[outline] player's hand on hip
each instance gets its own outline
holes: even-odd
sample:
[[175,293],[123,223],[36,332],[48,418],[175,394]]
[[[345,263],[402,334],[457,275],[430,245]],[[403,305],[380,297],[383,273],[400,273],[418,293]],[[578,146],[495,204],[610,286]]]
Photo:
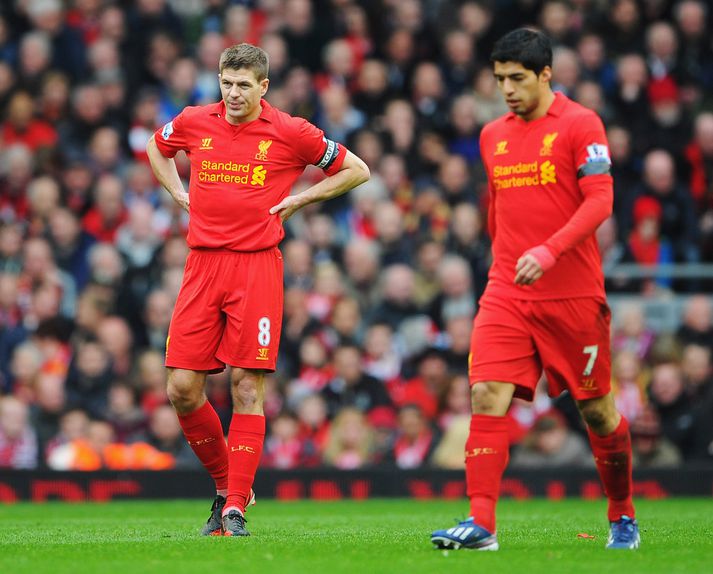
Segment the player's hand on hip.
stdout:
[[285,198],[278,204],[270,208],[269,212],[271,215],[278,214],[283,222],[290,218],[294,213],[300,209],[301,205],[300,201],[298,200],[296,196],[289,196]]
[[540,277],[556,263],[556,260],[549,249],[543,245],[527,250],[518,260],[516,266],[516,274],[514,282],[519,285],[531,285],[537,281]]

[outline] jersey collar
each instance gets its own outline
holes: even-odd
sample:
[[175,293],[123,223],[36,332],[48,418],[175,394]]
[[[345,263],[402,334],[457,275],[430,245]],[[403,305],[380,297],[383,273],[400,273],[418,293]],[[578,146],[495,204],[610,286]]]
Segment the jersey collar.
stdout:
[[[262,110],[260,115],[256,119],[272,123],[275,110],[265,99],[261,99],[261,106]],[[223,100],[207,106],[209,115],[213,115],[224,118],[226,117],[225,104]]]
[[[567,97],[559,91],[555,91],[554,94],[555,97],[546,114],[546,115],[542,117],[550,116],[559,117],[562,113],[566,105]],[[507,120],[520,119],[514,112],[508,112],[506,118]]]

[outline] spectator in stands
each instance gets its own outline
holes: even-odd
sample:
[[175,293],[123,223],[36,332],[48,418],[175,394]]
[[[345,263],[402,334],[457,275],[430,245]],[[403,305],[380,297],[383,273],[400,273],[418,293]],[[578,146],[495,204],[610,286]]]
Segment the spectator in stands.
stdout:
[[398,407],[409,405],[417,405],[429,421],[433,421],[438,413],[438,398],[444,392],[449,383],[449,374],[445,354],[442,350],[432,346],[426,348],[413,359],[415,366],[415,375],[410,378],[393,381],[389,386],[389,393],[394,404]]
[[679,33],[680,43],[678,57],[679,73],[685,83],[690,86],[696,86],[699,81],[709,87],[712,79],[711,72],[711,65],[712,59],[711,48],[707,40],[707,24],[710,8],[708,4],[699,0],[685,0],[677,3],[674,7],[674,15]]
[[626,221],[628,214],[621,211],[628,208],[632,199],[636,184],[640,178],[640,171],[637,165],[633,149],[631,132],[620,124],[609,124],[607,131],[607,136],[612,163],[612,175],[614,183],[614,212],[617,223]]
[[58,128],[59,138],[62,143],[63,151],[67,156],[77,159],[83,159],[92,136],[96,130],[108,124],[107,115],[107,106],[100,88],[95,84],[86,84],[73,89],[71,103],[71,114]]
[[297,379],[292,381],[287,392],[288,399],[293,402],[307,395],[319,392],[327,385],[334,375],[333,368],[328,350],[321,337],[309,335],[301,341],[299,352],[299,362],[301,366]]
[[359,71],[356,81],[356,87],[353,99],[354,106],[366,115],[369,120],[381,114],[385,107],[388,101],[393,95],[389,88],[388,79],[388,69],[384,62],[374,59],[369,59],[364,62]]
[[0,397],[0,468],[11,469],[32,469],[38,466],[38,443],[36,433],[30,423],[28,407],[20,400],[11,396]]
[[362,365],[362,359],[361,350],[355,345],[343,345],[336,348],[333,353],[334,375],[327,385],[322,389],[321,393],[327,404],[330,418],[335,417],[341,409],[352,407],[366,413],[377,407],[388,407],[392,404],[388,394],[382,382],[364,373]]
[[107,409],[104,415],[105,420],[111,425],[118,442],[123,442],[144,430],[146,426],[146,416],[137,403],[137,396],[134,388],[126,382],[118,381],[112,384],[108,391]]
[[25,145],[17,144],[5,148],[3,160],[0,164],[0,213],[3,220],[9,222],[20,221],[27,216],[29,207],[26,191],[28,185],[32,178],[32,173],[34,166],[33,158],[30,150]]
[[150,292],[147,298],[143,316],[144,324],[144,328],[135,334],[137,344],[140,348],[144,348],[148,347],[164,353],[166,346],[166,341],[173,303],[168,293],[165,290],[157,289]]
[[23,239],[21,230],[18,224],[14,223],[5,223],[0,226],[0,272],[17,275],[21,272],[22,266],[22,255]]
[[114,175],[105,174],[100,177],[95,186],[93,207],[87,212],[82,221],[84,229],[99,241],[113,243],[116,238],[117,231],[126,221],[128,216],[123,203],[123,187],[121,179]]
[[477,114],[477,104],[474,97],[469,94],[462,94],[453,100],[450,110],[450,124],[452,127],[448,141],[448,147],[450,152],[463,156],[469,162],[473,163],[480,159],[480,151],[478,138],[479,134],[479,128]]
[[[148,420],[148,427],[144,432],[134,435],[132,442],[147,445],[156,451],[172,458],[177,469],[201,469],[201,464],[184,438],[174,409],[169,405],[163,405],[155,408]],[[157,457],[158,461],[163,461],[163,457]],[[168,462],[159,462],[159,464],[168,464]],[[170,460],[167,456],[166,461]]]
[[475,315],[476,301],[476,295],[473,289],[471,269],[467,261],[456,255],[447,255],[441,262],[438,269],[439,287],[439,295],[430,303],[429,315],[438,329],[442,331],[449,320],[461,316],[471,317]]
[[323,335],[328,341],[330,348],[334,348],[336,345],[361,343],[363,334],[363,320],[358,302],[353,298],[346,296],[341,296],[333,306],[327,329],[324,331]]
[[616,72],[615,68],[607,58],[606,47],[603,38],[599,35],[595,33],[585,33],[578,38],[577,45],[577,51],[580,63],[580,69],[581,79],[593,82],[599,85],[607,97],[614,92],[616,84]]
[[[617,123],[623,125],[633,134],[638,134],[634,143],[634,150],[637,155],[644,152],[648,149],[648,137],[650,125],[650,111],[646,88],[648,84],[648,72],[644,58],[640,55],[635,53],[629,53],[620,57],[617,62],[617,84],[616,91],[612,99]],[[633,3],[632,0],[622,0],[620,4]]]
[[166,375],[163,366],[163,356],[159,351],[153,350],[145,350],[139,356],[137,361],[138,371],[138,385],[141,396],[140,403],[143,411],[149,415],[160,405],[168,404],[168,399],[166,393]]
[[445,354],[449,372],[453,374],[460,374],[467,375],[468,371],[470,344],[473,322],[470,316],[456,314],[448,319],[445,324],[445,329],[443,333],[443,344],[445,347]]
[[655,332],[646,325],[646,317],[644,313],[644,308],[641,304],[634,302],[622,304],[618,311],[612,336],[612,349],[613,353],[624,351],[632,353],[640,360],[647,359],[655,339]]
[[58,268],[52,256],[52,252],[48,242],[44,239],[34,238],[26,241],[23,247],[22,270],[20,277],[20,291],[19,298],[20,306],[23,312],[27,311],[32,293],[41,288],[45,288],[54,291],[59,299],[60,311],[65,317],[71,317],[74,313],[76,294],[76,287],[71,276]]
[[397,205],[389,201],[382,201],[375,206],[374,217],[374,227],[381,257],[381,266],[386,267],[397,264],[403,264],[410,265],[412,256],[408,238],[405,234],[403,215]]
[[94,174],[100,176],[103,174],[123,174],[126,163],[121,144],[121,138],[119,130],[115,127],[103,126],[96,129],[91,136],[87,149],[88,155],[87,160]]
[[35,398],[37,381],[40,374],[44,357],[38,346],[29,339],[16,347],[13,352],[10,367],[11,378],[9,382],[9,386],[13,395],[27,403],[32,402]]
[[473,82],[473,89],[476,106],[476,115],[479,125],[484,125],[502,115],[508,111],[505,103],[497,88],[497,86],[491,70],[489,66],[483,66],[477,74]]
[[29,235],[38,237],[48,235],[49,231],[49,219],[51,214],[58,208],[60,201],[60,188],[54,179],[48,176],[41,176],[32,180],[27,187],[27,197],[29,205],[29,213],[27,214],[29,229]]
[[344,470],[350,470],[367,466],[372,462],[373,444],[373,431],[362,411],[352,407],[348,407],[341,409],[330,426],[327,442],[322,461],[327,465]]
[[[636,193],[636,197],[649,197],[658,201],[661,207],[661,218],[660,225],[661,237],[671,245],[676,262],[696,262],[698,258],[696,217],[692,199],[689,190],[680,184],[676,178],[675,167],[672,157],[668,152],[659,149],[647,153],[644,160],[643,181]],[[627,222],[622,222],[623,231],[631,228]]]
[[66,381],[67,396],[68,404],[73,408],[81,408],[95,417],[102,417],[106,412],[108,401],[108,393],[112,381],[111,376],[110,358],[105,348],[97,340],[87,340],[78,344],[75,356],[70,366]]
[[347,289],[349,294],[359,302],[362,313],[370,310],[377,301],[378,297],[379,260],[380,256],[378,244],[374,240],[365,238],[355,238],[344,247],[343,254],[344,266],[346,271]]
[[470,414],[454,416],[447,428],[448,429],[444,429],[442,436],[433,453],[430,462],[434,467],[450,470],[463,470],[465,467],[465,459],[463,454],[469,431],[470,418]]
[[551,467],[592,467],[594,462],[590,450],[582,438],[568,428],[565,419],[555,409],[539,415],[532,428],[513,455],[511,463],[513,467],[524,468]]
[[706,260],[713,260],[713,113],[703,112],[698,115],[695,120],[694,137],[685,150],[685,157],[688,163],[689,179],[688,183],[699,212],[703,214],[701,221],[701,229],[703,237],[703,248]]
[[[470,416],[471,412],[470,387],[469,381],[467,375],[458,374],[451,376],[449,381],[439,397],[438,406],[438,416],[437,421],[438,427],[442,432],[446,432],[456,418]],[[467,432],[464,436],[464,441],[467,436]]]
[[20,89],[26,90],[32,94],[37,94],[45,77],[51,67],[52,53],[50,38],[46,32],[38,30],[32,30],[23,36],[19,43],[18,82]]
[[302,461],[304,446],[299,435],[299,424],[297,418],[289,412],[284,412],[276,416],[270,425],[269,434],[265,442],[261,466],[280,469],[290,469],[299,468]]
[[383,271],[380,302],[371,310],[370,319],[376,319],[388,323],[394,330],[398,330],[402,322],[420,311],[415,302],[415,278],[413,270],[408,266],[401,264],[387,266]]
[[693,415],[693,406],[689,396],[685,391],[684,379],[680,366],[674,363],[664,363],[653,367],[651,382],[649,386],[649,396],[652,404],[656,409],[660,417],[663,436],[672,442],[681,452],[683,456],[687,458],[691,452],[693,439],[692,430],[694,420]]
[[648,468],[674,468],[680,465],[682,461],[682,457],[676,446],[663,436],[659,416],[654,408],[646,406],[632,422],[630,428],[632,444],[632,466],[637,469]]
[[392,327],[388,324],[383,322],[375,322],[367,328],[364,339],[364,372],[369,375],[382,381],[389,383],[397,379],[401,371],[402,363],[402,357],[397,347]]
[[683,374],[686,391],[694,404],[697,404],[704,401],[709,395],[713,394],[713,367],[711,363],[711,352],[710,348],[693,344],[688,344],[683,349],[683,354],[681,364],[681,369]]
[[161,239],[155,229],[154,216],[154,209],[148,202],[134,202],[128,210],[128,220],[117,231],[115,243],[119,251],[123,256],[130,268],[145,268],[150,264],[156,255],[161,245]]
[[711,305],[711,301],[708,296],[700,294],[691,296],[686,303],[683,313],[682,322],[676,334],[679,341],[683,345],[695,344],[713,350],[713,309]]
[[312,250],[311,246],[307,241],[299,239],[294,239],[287,242],[283,247],[283,255],[285,262],[285,285],[288,287],[299,287],[305,289],[309,289],[312,285]]
[[461,256],[469,263],[474,283],[473,287],[478,297],[481,295],[487,280],[487,272],[490,261],[490,244],[485,234],[480,210],[475,206],[469,203],[459,203],[453,210],[448,237],[446,245],[448,251]]
[[612,384],[615,402],[618,412],[628,420],[634,420],[642,411],[644,407],[644,393],[648,382],[648,378],[642,367],[642,360],[635,352],[628,350],[621,350],[613,354]]
[[36,383],[35,399],[30,405],[30,420],[37,435],[39,459],[40,466],[45,464],[44,455],[47,446],[52,438],[56,436],[59,431],[60,419],[66,407],[66,396],[63,377],[54,374],[40,373]]
[[95,284],[110,287],[118,290],[120,284],[123,278],[125,264],[118,251],[112,244],[104,243],[95,243],[88,252],[87,256],[90,269],[90,281]]
[[424,416],[419,407],[415,405],[406,405],[399,410],[397,431],[393,447],[392,458],[397,467],[406,469],[420,467],[426,465],[437,443],[437,438],[428,421]]
[[644,44],[642,25],[642,17],[638,3],[634,0],[615,0],[606,15],[607,21],[604,30],[604,34],[608,41],[608,48],[613,56],[619,56],[623,54],[642,51]]
[[580,72],[580,67],[576,52],[570,48],[562,47],[558,47],[553,50],[553,63],[552,68],[553,72],[552,79],[552,88],[563,93],[569,97],[575,97],[575,89],[579,80]]
[[123,378],[129,376],[134,365],[134,351],[133,336],[127,321],[121,317],[116,315],[103,317],[97,326],[96,333],[98,339],[108,352],[111,358],[111,365],[112,373],[115,378]]
[[57,141],[57,134],[55,130],[50,124],[43,120],[35,117],[35,102],[29,93],[20,91],[14,94],[7,107],[7,119],[3,122],[0,132],[4,145],[23,144],[34,152],[42,148],[53,147]]
[[327,417],[327,405],[322,396],[315,393],[302,398],[296,409],[299,425],[299,438],[303,445],[302,460],[305,466],[316,466],[321,464],[323,454],[328,440],[330,423]]
[[659,148],[667,151],[677,158],[681,157],[690,137],[690,127],[688,118],[683,106],[679,87],[671,76],[666,76],[651,80],[648,87],[648,96],[651,108],[652,124],[651,122],[648,138],[648,143],[651,148]]
[[95,242],[95,238],[82,229],[80,220],[74,212],[69,209],[60,207],[53,210],[49,217],[49,240],[52,246],[54,258],[59,268],[71,275],[78,290],[82,290],[90,279],[90,270],[88,253]]

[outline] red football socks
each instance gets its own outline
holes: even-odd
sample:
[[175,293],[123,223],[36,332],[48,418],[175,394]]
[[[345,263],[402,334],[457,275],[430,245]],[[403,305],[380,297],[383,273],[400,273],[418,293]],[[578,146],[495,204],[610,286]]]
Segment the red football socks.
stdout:
[[203,406],[186,415],[177,415],[184,434],[191,448],[215,481],[217,491],[228,489],[228,449],[224,437],[220,419],[210,403],[206,401]]
[[508,425],[506,417],[502,417],[472,414],[469,436],[466,443],[465,455],[467,494],[470,499],[471,515],[474,519],[475,523],[494,533],[496,524],[495,515],[495,509],[499,494],[502,475],[508,463],[509,455]]
[[247,503],[261,456],[265,434],[265,419],[264,415],[239,414],[233,414],[228,436],[229,461],[228,495],[224,509],[224,514],[231,508],[236,508],[244,513],[246,503]]
[[610,434],[606,436],[598,436],[589,430],[589,438],[599,475],[608,499],[608,518],[610,522],[617,521],[624,515],[634,518],[634,510],[632,498],[632,456],[631,443],[628,424],[625,418],[621,416],[621,421],[617,428]]

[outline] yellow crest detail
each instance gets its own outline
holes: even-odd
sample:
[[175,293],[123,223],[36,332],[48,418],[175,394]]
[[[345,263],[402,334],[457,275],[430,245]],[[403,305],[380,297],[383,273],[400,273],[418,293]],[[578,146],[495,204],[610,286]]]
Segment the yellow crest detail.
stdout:
[[258,152],[254,157],[259,161],[267,161],[267,154],[269,149],[273,142],[272,140],[261,140],[258,144]]
[[507,148],[508,142],[507,140],[503,140],[496,143],[496,149],[494,155],[501,155],[506,154],[510,151]]
[[540,152],[540,156],[552,156],[552,150],[553,144],[558,136],[558,132],[546,134],[543,138],[542,145]]

